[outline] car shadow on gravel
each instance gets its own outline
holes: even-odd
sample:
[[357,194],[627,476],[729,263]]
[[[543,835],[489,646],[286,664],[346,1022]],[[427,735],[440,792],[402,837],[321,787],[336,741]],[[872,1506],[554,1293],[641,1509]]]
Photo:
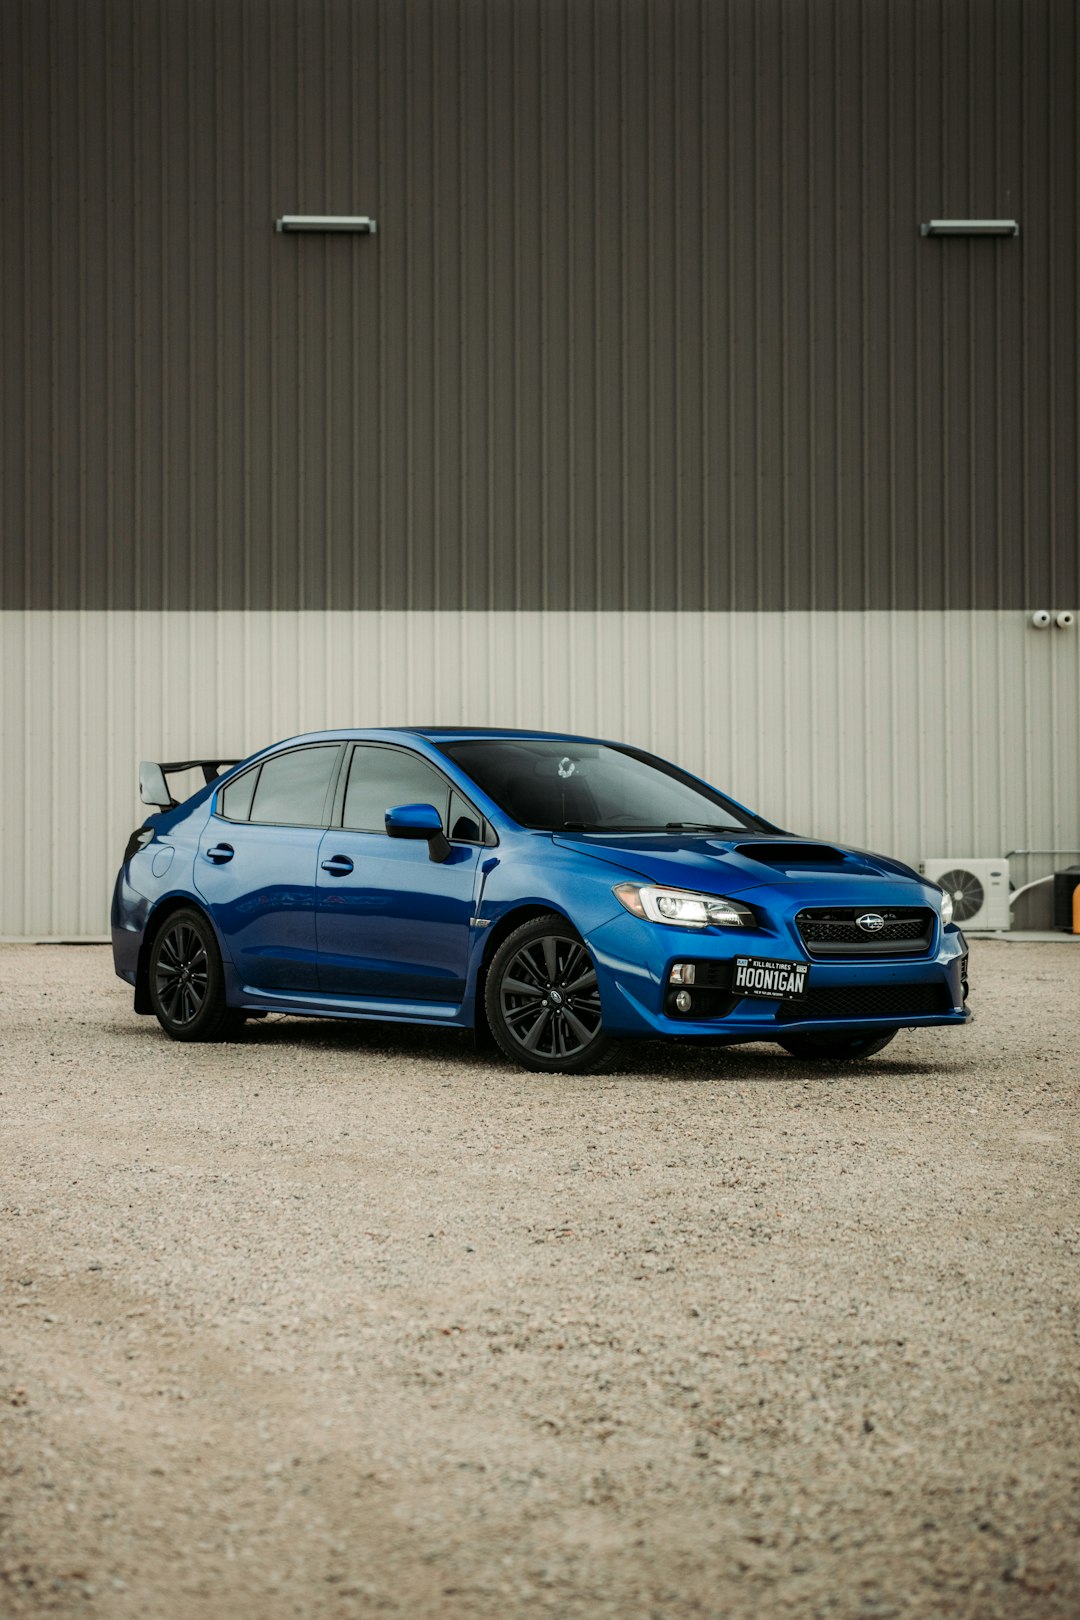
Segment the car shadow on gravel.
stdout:
[[735,1046],[700,1044],[677,1045],[664,1042],[627,1042],[611,1072],[623,1079],[698,1081],[735,1080],[741,1081],[796,1082],[861,1076],[867,1080],[935,1075],[961,1069],[962,1065],[882,1055],[862,1060],[808,1061],[796,1058],[770,1043],[751,1043]]
[[670,1079],[682,1081],[734,1081],[801,1082],[856,1078],[867,1081],[938,1076],[963,1072],[963,1065],[945,1062],[907,1061],[875,1057],[864,1060],[805,1061],[765,1046],[703,1047],[692,1053],[654,1055],[648,1051],[631,1051],[612,1071],[624,1079]]
[[[859,1076],[867,1080],[912,1078],[961,1072],[964,1064],[947,1060],[906,1059],[893,1051],[864,1060],[806,1062],[767,1043],[730,1046],[693,1043],[629,1041],[622,1044],[616,1063],[605,1074],[624,1080],[701,1082],[728,1080],[801,1082]],[[383,1059],[422,1058],[458,1065],[464,1073],[495,1068],[522,1075],[489,1040],[478,1045],[471,1031],[353,1020],[303,1019],[282,1014],[248,1021],[224,1046],[271,1049],[293,1048],[299,1052],[332,1051]],[[137,1026],[123,1025],[124,1034],[164,1040],[155,1022],[141,1019]]]

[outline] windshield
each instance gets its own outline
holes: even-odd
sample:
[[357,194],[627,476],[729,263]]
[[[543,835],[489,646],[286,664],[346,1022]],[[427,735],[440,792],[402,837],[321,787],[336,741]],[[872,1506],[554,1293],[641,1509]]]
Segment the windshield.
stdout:
[[635,751],[607,745],[527,738],[455,742],[443,745],[443,751],[463,769],[491,799],[520,824],[531,829],[606,832],[649,832],[666,831],[745,832],[766,826],[672,765]]

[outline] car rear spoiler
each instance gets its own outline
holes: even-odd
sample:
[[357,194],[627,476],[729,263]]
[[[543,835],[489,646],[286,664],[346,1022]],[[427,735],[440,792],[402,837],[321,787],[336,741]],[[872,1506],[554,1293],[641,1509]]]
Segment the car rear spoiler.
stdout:
[[139,767],[140,801],[163,810],[176,807],[178,802],[170,794],[166,779],[169,775],[182,773],[197,768],[202,770],[205,783],[209,784],[221,773],[222,769],[240,763],[238,759],[215,758],[162,763],[143,761]]

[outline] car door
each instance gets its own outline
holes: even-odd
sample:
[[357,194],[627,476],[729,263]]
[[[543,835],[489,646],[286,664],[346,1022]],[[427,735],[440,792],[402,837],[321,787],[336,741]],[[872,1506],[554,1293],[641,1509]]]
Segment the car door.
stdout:
[[324,836],[343,744],[322,744],[291,749],[269,756],[219,790],[195,860],[195,884],[207,903],[243,986],[268,991],[309,992],[318,990],[315,902],[319,844]]
[[[432,764],[405,747],[361,742],[350,753],[335,826],[322,839],[316,883],[320,986],[324,993],[393,1001],[458,1003],[464,996],[483,827],[482,820]],[[384,829],[385,810],[412,802],[435,804],[452,841],[444,861],[432,861],[427,841],[390,837]]]

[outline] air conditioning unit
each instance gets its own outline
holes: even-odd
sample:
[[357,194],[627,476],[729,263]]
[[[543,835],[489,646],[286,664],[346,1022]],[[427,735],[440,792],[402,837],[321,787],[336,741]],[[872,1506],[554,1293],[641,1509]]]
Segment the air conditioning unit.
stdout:
[[1009,863],[1007,859],[979,859],[963,857],[925,857],[920,864],[921,873],[952,896],[954,909],[953,920],[968,930],[1007,931],[1011,927]]

